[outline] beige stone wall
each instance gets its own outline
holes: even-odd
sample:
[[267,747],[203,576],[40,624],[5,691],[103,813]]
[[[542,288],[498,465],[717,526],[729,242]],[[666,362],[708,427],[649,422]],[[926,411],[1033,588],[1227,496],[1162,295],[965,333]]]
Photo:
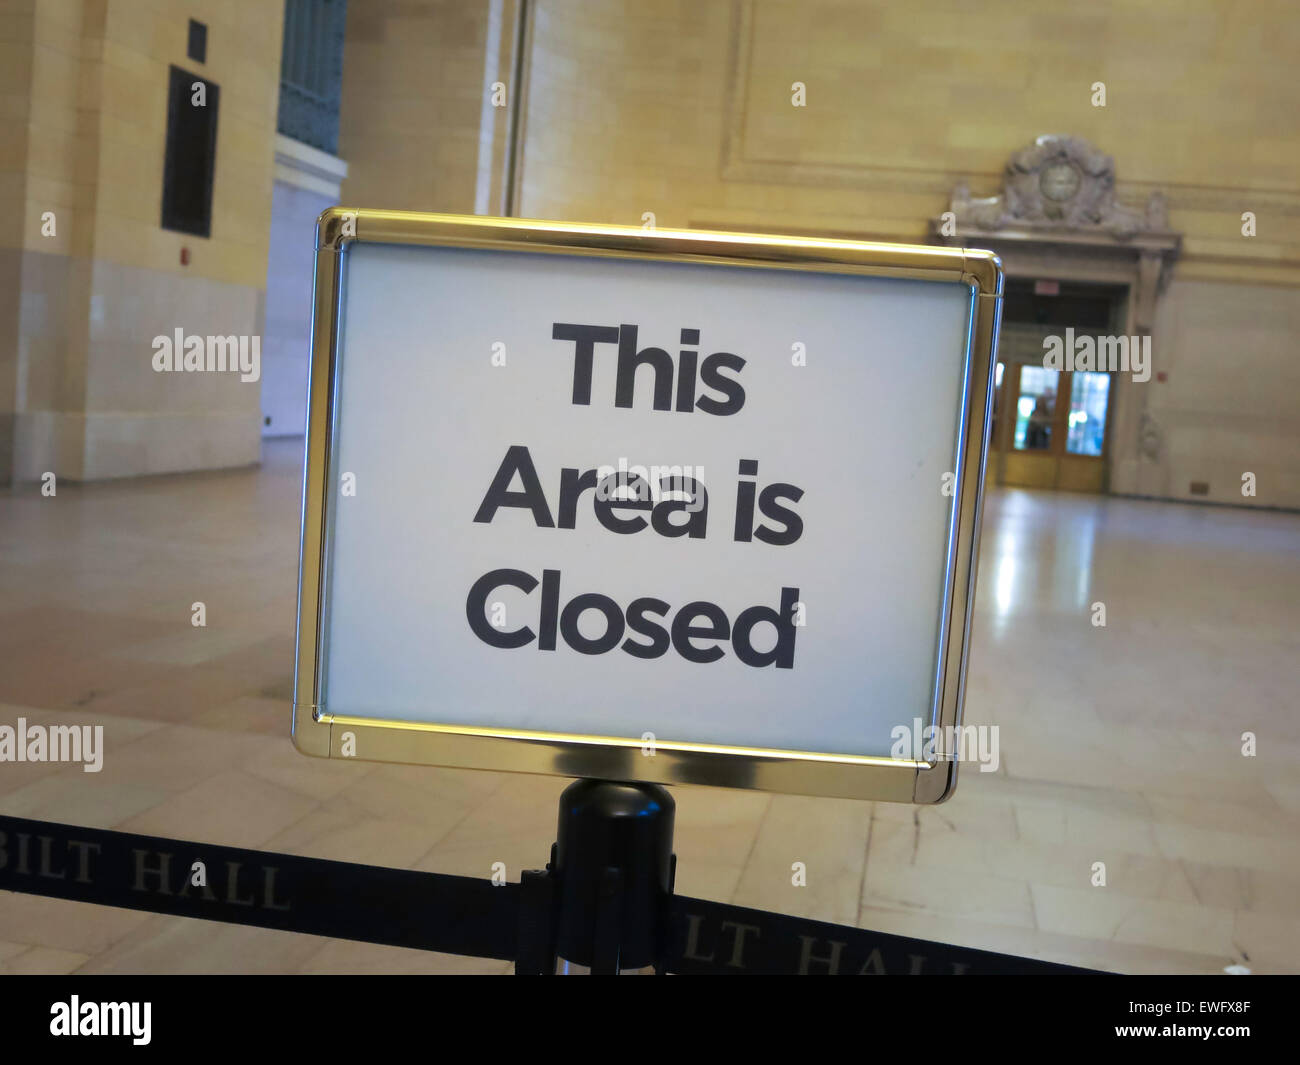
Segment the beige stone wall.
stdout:
[[[1155,5],[1074,3],[1070,0],[894,3],[890,0],[726,0],[694,4],[668,0],[538,0],[526,123],[523,213],[535,216],[640,224],[642,211],[655,211],[659,224],[848,233],[865,238],[924,241],[927,221],[945,209],[954,182],[969,179],[974,196],[995,194],[1007,156],[1042,132],[1073,133],[1089,139],[1117,160],[1120,199],[1140,205],[1157,188],[1168,194],[1171,224],[1187,236],[1180,277],[1300,284],[1300,84],[1291,73],[1300,47],[1300,15],[1288,0],[1263,0],[1245,7],[1230,0]],[[1249,209],[1258,215],[1259,236],[1242,238],[1240,215]],[[791,84],[806,84],[807,107],[791,106]],[[1106,85],[1106,107],[1093,107],[1091,85]]]
[[[1191,481],[1208,484],[1207,499],[1224,504],[1300,507],[1300,360],[1296,356],[1296,338],[1300,336],[1300,288],[1174,280],[1158,313],[1156,366],[1167,374],[1166,382],[1150,385],[1145,409],[1158,434],[1158,461],[1142,463],[1136,494],[1192,499]],[[1242,474],[1256,474],[1256,496],[1242,496]]]
[[[534,7],[520,214],[535,217],[641,225],[644,211],[654,212],[659,227],[685,227],[719,221],[717,208],[729,204],[739,210],[732,228],[748,228],[767,219],[770,205],[756,188],[730,187],[721,172],[726,125],[725,111],[734,14],[730,3],[602,2],[537,0]],[[824,193],[803,189],[807,203],[826,202]]]
[[[4,91],[26,79],[26,106],[16,112],[27,140],[18,181],[6,174],[0,190],[0,205],[22,212],[21,242],[11,250],[11,269],[21,276],[22,303],[17,318],[0,308],[0,327],[15,332],[12,401],[13,447],[4,464],[21,480],[48,470],[77,480],[257,462],[260,447],[258,385],[225,375],[152,373],[152,337],[182,328],[189,334],[258,335],[267,256],[282,17],[280,5],[251,0],[189,0],[184,4],[152,5],[130,0],[31,0],[21,17],[5,19],[6,34],[25,32],[5,67]],[[175,64],[221,86],[211,238],[206,239],[163,230],[160,223],[169,64]],[[193,16],[208,25],[208,62],[199,65],[186,57],[188,21]],[[56,235],[42,234],[42,215],[54,211]],[[180,265],[182,247],[189,250],[189,265]]]
[[485,0],[376,0],[348,4],[338,154],[349,163],[349,175],[342,187],[342,202],[360,207],[474,213],[484,101],[484,71],[491,5]]
[[[649,210],[661,226],[797,232],[913,242],[926,242],[928,221],[946,209],[953,184],[967,179],[975,196],[996,194],[1007,157],[1042,132],[1080,134],[1117,159],[1119,199],[1139,207],[1156,188],[1167,195],[1171,227],[1184,234],[1184,250],[1157,321],[1155,367],[1166,379],[1134,387],[1135,408],[1112,440],[1113,483],[1126,493],[1192,499],[1191,481],[1208,481],[1211,501],[1300,508],[1300,383],[1293,354],[1300,291],[1300,83],[1292,71],[1300,46],[1300,10],[1289,2],[1079,5],[1068,0],[894,3],[889,0],[729,0],[695,4],[664,0],[536,0],[520,213],[531,216],[638,225]],[[1138,432],[1144,423],[1161,437],[1157,459],[1139,459]],[[1241,497],[1240,475],[1258,473],[1258,495]],[[1258,236],[1241,235],[1243,211],[1257,214]],[[793,82],[805,83],[807,107],[791,106]],[[1105,83],[1106,107],[1093,107],[1093,83]]]
[[[1139,492],[1185,497],[1190,480],[1209,480],[1212,498],[1240,502],[1227,490],[1244,470],[1267,469],[1254,504],[1300,506],[1299,414],[1288,348],[1300,284],[1300,89],[1290,67],[1300,48],[1300,17],[1289,2],[1261,0],[1247,11],[1227,0],[1151,6],[993,0],[976,10],[957,2],[898,4],[881,0],[534,0],[527,85],[510,85],[517,0],[369,0],[349,5],[339,152],[352,167],[341,198],[354,205],[444,211],[502,211],[509,111],[487,104],[492,82],[504,81],[524,131],[520,215],[639,224],[648,210],[660,225],[805,232],[921,242],[957,180],[968,179],[975,195],[995,193],[1006,156],[1041,131],[1080,133],[1117,158],[1121,199],[1139,205],[1153,188],[1168,194],[1171,223],[1187,240],[1158,322],[1157,366],[1168,380],[1150,386],[1143,405],[1164,433],[1162,457],[1115,478]],[[148,338],[169,329],[257,332],[266,265],[281,13],[277,2],[194,0],[172,6],[121,0],[13,0],[0,15],[0,207],[20,212],[24,226],[0,234],[0,284],[0,392],[0,450],[8,414],[28,473],[49,463],[83,477],[255,461],[256,391],[228,380],[147,375]],[[192,14],[210,24],[210,61],[200,72],[223,86],[213,238],[202,242],[158,227],[167,62],[196,69],[184,59],[185,19]],[[40,236],[41,210],[58,211],[58,238]],[[1240,213],[1257,213],[1258,237],[1240,236]],[[808,107],[791,107],[791,82],[805,82]],[[1092,107],[1093,82],[1106,82],[1107,107]],[[1126,440],[1114,452],[1128,463],[1137,441]]]
[[[533,0],[527,83],[521,87],[523,143],[518,215],[639,225],[650,211],[659,226],[798,232],[923,243],[958,180],[968,180],[975,196],[996,194],[1007,156],[1042,132],[1080,134],[1117,159],[1120,200],[1140,206],[1154,188],[1167,194],[1171,226],[1185,235],[1183,254],[1157,323],[1155,368],[1167,376],[1136,388],[1112,443],[1112,483],[1125,492],[1189,499],[1191,481],[1209,481],[1214,501],[1300,507],[1300,413],[1290,348],[1300,287],[1300,86],[1292,71],[1300,46],[1300,10],[1287,0],[1086,5],[1067,0],[896,3],[892,0]],[[342,197],[357,206],[498,213],[508,112],[485,106],[492,80],[507,81],[515,5],[507,0],[373,0],[349,7],[340,152],[353,168]],[[1163,444],[1155,461],[1139,455],[1142,425],[1158,428]],[[1264,470],[1256,498],[1239,496],[1240,472]],[[1243,211],[1256,213],[1258,236],[1241,236]],[[807,107],[791,106],[793,82],[806,85]],[[1105,83],[1106,107],[1093,106],[1094,82]]]

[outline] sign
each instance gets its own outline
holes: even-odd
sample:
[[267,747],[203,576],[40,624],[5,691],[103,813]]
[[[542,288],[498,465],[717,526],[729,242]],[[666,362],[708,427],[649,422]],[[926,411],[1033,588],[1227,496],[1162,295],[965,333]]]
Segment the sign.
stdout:
[[335,209],[320,218],[318,242],[294,721],[295,742],[309,754],[924,802],[946,798],[956,779],[944,738],[959,722],[1002,272],[991,253],[936,248]]

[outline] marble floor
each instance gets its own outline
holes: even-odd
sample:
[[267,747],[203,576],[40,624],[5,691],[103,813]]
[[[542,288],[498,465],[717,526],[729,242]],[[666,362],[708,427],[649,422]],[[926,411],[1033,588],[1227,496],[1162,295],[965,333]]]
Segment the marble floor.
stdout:
[[[952,802],[921,808],[690,788],[677,788],[680,893],[983,948],[1126,972],[1216,973],[1237,964],[1258,973],[1300,972],[1300,515],[1022,491],[995,491],[987,506],[965,720],[1000,726],[1000,767],[992,774],[967,769]],[[545,863],[561,779],[309,760],[288,742],[300,466],[295,443],[271,442],[261,469],[60,487],[52,499],[29,487],[0,496],[0,723],[62,720],[105,725],[106,759],[100,775],[52,765],[0,763],[0,813],[370,863],[487,877],[500,860],[511,876]],[[0,893],[0,972],[503,972],[510,965]],[[807,863],[807,887],[791,886],[791,862]],[[190,626],[192,602],[206,603],[207,627]],[[1242,732],[1257,735],[1256,755],[1242,756]],[[1107,886],[1092,886],[1094,862],[1106,863]],[[1092,625],[1094,602],[1106,604],[1106,626]]]

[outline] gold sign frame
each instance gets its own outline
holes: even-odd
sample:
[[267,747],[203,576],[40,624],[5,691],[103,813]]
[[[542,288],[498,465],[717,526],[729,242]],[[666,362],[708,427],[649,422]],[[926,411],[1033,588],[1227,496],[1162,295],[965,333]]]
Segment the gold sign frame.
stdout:
[[[944,742],[961,717],[992,396],[993,373],[1004,279],[998,257],[989,251],[705,231],[682,231],[336,207],[323,212],[317,223],[309,403],[304,481],[292,736],[299,751],[316,756],[647,782],[735,787],[786,793],[914,803],[937,803],[952,795],[958,764]],[[330,714],[321,701],[323,631],[332,495],[330,469],[338,400],[336,372],[344,263],[348,247],[356,242],[483,249],[558,255],[625,258],[907,279],[963,285],[970,289],[972,309],[966,343],[952,518],[949,524],[943,604],[929,722],[937,728],[935,760],[898,759],[654,740],[652,754],[643,754],[643,739],[428,723]]]

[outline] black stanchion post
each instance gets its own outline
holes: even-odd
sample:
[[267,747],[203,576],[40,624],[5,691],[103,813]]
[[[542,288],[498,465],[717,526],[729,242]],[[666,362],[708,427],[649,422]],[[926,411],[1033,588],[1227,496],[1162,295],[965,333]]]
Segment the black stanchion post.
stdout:
[[675,802],[667,790],[659,786],[584,779],[573,783],[561,794],[557,835],[550,870],[554,882],[556,917],[554,948],[556,974],[609,974],[663,971],[675,864],[672,848]]

